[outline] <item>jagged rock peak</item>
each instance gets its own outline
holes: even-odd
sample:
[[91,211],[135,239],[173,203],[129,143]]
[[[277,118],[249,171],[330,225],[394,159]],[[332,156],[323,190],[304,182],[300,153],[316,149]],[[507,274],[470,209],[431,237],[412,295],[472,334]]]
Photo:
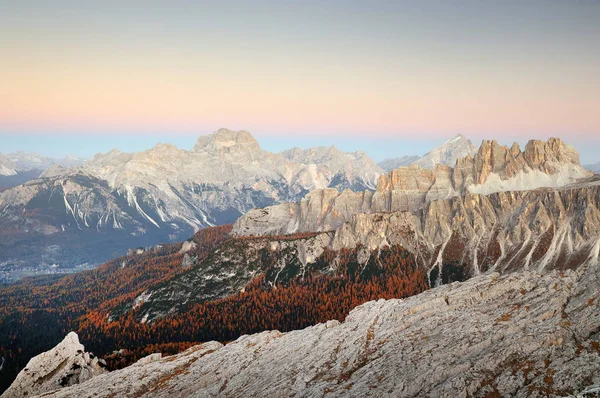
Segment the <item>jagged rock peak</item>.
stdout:
[[205,150],[209,151],[235,147],[245,147],[254,150],[259,150],[260,146],[254,137],[248,132],[244,130],[234,131],[225,128],[221,128],[209,135],[199,137],[192,151],[200,151]]
[[[563,187],[590,176],[579,164],[577,152],[558,139],[551,139],[547,142],[531,140],[522,153],[517,143],[510,147],[499,145],[497,141],[484,141],[475,155],[468,154],[457,160],[454,168],[439,163],[433,168],[424,168],[416,164],[396,169],[379,176],[375,192],[369,196],[364,193],[341,194],[334,197],[328,196],[326,201],[316,200],[319,195],[308,195],[296,206],[284,206],[276,210],[269,208],[249,212],[235,223],[233,233],[241,235],[261,235],[265,233],[283,233],[332,230],[339,227],[353,215],[361,213],[379,213],[420,210],[426,203],[472,194],[488,195],[496,192],[527,191],[542,188],[556,188]],[[265,220],[280,226],[276,229],[264,230]],[[314,208],[323,208],[322,214],[313,212]],[[271,216],[282,218],[275,223]]]
[[444,165],[453,166],[459,158],[475,154],[477,150],[476,146],[468,139],[462,135],[458,134],[453,138],[436,148],[426,154],[414,163],[415,164],[423,168],[434,169],[436,165],[440,164]]
[[7,157],[0,153],[0,176],[10,176],[15,175],[18,173],[16,172],[14,163]]
[[519,173],[533,171],[539,171],[549,175],[556,174],[566,166],[574,166],[582,171],[579,162],[579,154],[575,149],[567,145],[559,138],[551,138],[547,141],[537,140],[529,140],[522,152],[518,143],[514,143],[510,148],[505,145],[501,145],[495,140],[483,140],[477,153],[472,159],[468,158],[458,159],[456,165],[457,174],[455,181],[461,181],[465,171],[472,175],[476,184],[483,184],[493,173],[504,179],[514,177]]
[[81,383],[105,372],[106,363],[92,354],[85,352],[84,346],[79,341],[78,336],[75,332],[71,332],[56,347],[31,359],[26,366],[19,374],[11,386],[2,394],[1,398],[12,398],[36,395]]

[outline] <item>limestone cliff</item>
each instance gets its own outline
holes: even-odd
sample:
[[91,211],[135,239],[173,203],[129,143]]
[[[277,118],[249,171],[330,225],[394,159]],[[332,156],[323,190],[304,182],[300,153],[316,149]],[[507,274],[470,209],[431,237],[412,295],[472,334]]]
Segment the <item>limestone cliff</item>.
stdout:
[[495,141],[484,141],[475,155],[458,159],[454,168],[438,164],[434,170],[423,169],[415,165],[399,168],[379,177],[375,192],[338,192],[334,190],[317,190],[308,194],[298,203],[290,203],[252,210],[235,223],[233,235],[258,235],[331,230],[338,228],[355,214],[406,211],[414,211],[423,208],[426,203],[476,193],[487,195],[498,192],[531,190],[544,187],[561,187],[591,175],[580,166],[578,153],[559,139],[552,138],[547,141],[530,140],[523,152],[515,142],[512,147],[502,146]]

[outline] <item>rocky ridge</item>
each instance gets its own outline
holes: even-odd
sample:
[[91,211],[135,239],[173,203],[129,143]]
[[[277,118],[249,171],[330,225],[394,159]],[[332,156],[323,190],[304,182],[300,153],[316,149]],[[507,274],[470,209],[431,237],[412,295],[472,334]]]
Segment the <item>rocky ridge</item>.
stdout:
[[268,332],[242,337],[226,346],[213,342],[197,346],[173,357],[160,358],[155,356],[124,369],[90,379],[82,384],[47,393],[44,397],[109,397],[117,394],[124,397],[145,396],[149,397],[268,396],[278,397],[365,396],[415,397],[422,396],[502,396],[525,397],[566,396],[600,382],[600,315],[598,298],[600,283],[600,270],[597,254],[576,270],[556,271],[540,274],[535,271],[523,271],[501,276],[495,273],[478,276],[464,282],[442,286],[404,300],[380,300],[359,306],[341,323],[333,321],[289,333]]
[[[163,283],[153,286],[146,290],[125,307],[117,308],[111,314],[110,319],[116,319],[126,311],[136,309],[136,318],[141,322],[150,322],[156,319],[181,312],[189,305],[220,299],[244,291],[247,285],[258,276],[263,275],[272,287],[276,287],[294,278],[301,278],[324,251],[332,242],[333,234],[317,234],[307,237],[295,237],[236,239],[227,242],[214,251],[206,260],[200,262],[193,258],[183,259],[182,266],[190,268],[189,270]],[[182,249],[186,248],[184,242]]]
[[13,398],[36,395],[85,382],[93,377],[106,373],[104,360],[96,358],[93,354],[85,352],[84,346],[80,344],[76,333],[72,332],[66,336],[64,340],[51,350],[43,353],[31,359],[25,368],[19,374],[11,386],[0,397],[5,398]]
[[438,165],[454,166],[457,159],[470,155],[472,156],[477,153],[477,148],[469,139],[459,134],[421,157],[417,156],[404,156],[397,158],[388,158],[377,164],[387,173],[400,167],[405,167],[414,164],[425,169],[434,169]]
[[15,152],[3,155],[13,163],[16,171],[20,172],[34,170],[42,171],[54,165],[60,165],[64,167],[77,166],[83,165],[87,159],[70,155],[66,156],[63,158],[52,158],[40,155],[36,153],[28,153],[21,151]]
[[546,142],[534,140],[530,141],[522,152],[517,143],[510,147],[500,145],[495,141],[484,141],[475,156],[468,155],[457,160],[455,167],[439,165],[433,170],[423,169],[416,165],[400,168],[379,177],[375,191],[352,192],[346,191],[340,193],[333,190],[318,190],[310,193],[298,203],[288,203],[263,209],[254,209],[236,221],[233,235],[257,235],[334,230],[350,219],[354,214],[405,211],[414,211],[420,209],[427,203],[475,193],[487,195],[496,192],[529,190],[545,187],[561,187],[590,175],[580,166],[578,153],[559,139],[552,138]]

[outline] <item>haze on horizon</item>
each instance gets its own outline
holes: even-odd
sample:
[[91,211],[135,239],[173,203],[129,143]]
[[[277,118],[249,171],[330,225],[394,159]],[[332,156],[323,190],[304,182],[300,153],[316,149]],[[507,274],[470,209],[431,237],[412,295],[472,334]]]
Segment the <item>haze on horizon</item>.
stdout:
[[[593,160],[589,144],[598,145],[600,133],[600,41],[600,2],[591,1],[409,1],[336,1],[326,2],[226,1],[215,4],[179,0],[143,2],[13,1],[0,0],[0,47],[4,52],[0,70],[0,132],[6,148],[60,145],[63,152],[82,154],[82,142],[73,142],[73,136],[86,136],[86,155],[110,141],[126,150],[138,150],[157,141],[172,141],[184,148],[198,136],[223,127],[250,130],[269,149],[280,149],[304,143],[330,145],[347,139],[352,149],[365,149],[376,158],[405,154],[418,154],[460,132],[474,140],[493,137],[505,142],[559,136],[576,145],[585,159]],[[410,144],[391,153],[390,142]]]

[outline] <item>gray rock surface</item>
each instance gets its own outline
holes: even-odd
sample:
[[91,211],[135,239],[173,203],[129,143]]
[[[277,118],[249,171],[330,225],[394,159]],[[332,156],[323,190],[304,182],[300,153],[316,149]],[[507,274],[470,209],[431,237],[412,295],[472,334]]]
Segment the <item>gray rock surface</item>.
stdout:
[[383,300],[367,303],[354,309],[343,323],[333,321],[289,333],[267,332],[243,337],[225,346],[213,342],[194,347],[181,354],[131,366],[46,395],[44,397],[171,397],[262,396],[277,397],[425,397],[459,396],[466,397],[557,397],[569,395],[600,382],[600,301],[600,268],[596,259],[592,259],[577,270],[542,274],[532,271],[524,271],[501,276],[495,273],[474,277],[466,282],[445,285],[404,300]]
[[84,382],[99,375],[106,373],[104,361],[84,351],[84,346],[80,343],[76,333],[72,332],[67,335],[63,341],[54,348],[31,359],[26,366],[19,374],[11,386],[2,394],[1,398],[13,398],[37,395]]
[[600,178],[592,179],[558,189],[542,189],[531,191],[501,192],[489,195],[470,194],[460,197],[430,202],[419,211],[370,214],[357,214],[336,230],[331,249],[336,249],[352,247],[361,244],[371,249],[389,245],[399,244],[414,254],[418,263],[437,275],[442,274],[445,265],[466,266],[466,275],[474,275],[491,270],[504,271],[535,269],[540,272],[557,267],[574,269],[591,257],[597,258],[600,245]]

